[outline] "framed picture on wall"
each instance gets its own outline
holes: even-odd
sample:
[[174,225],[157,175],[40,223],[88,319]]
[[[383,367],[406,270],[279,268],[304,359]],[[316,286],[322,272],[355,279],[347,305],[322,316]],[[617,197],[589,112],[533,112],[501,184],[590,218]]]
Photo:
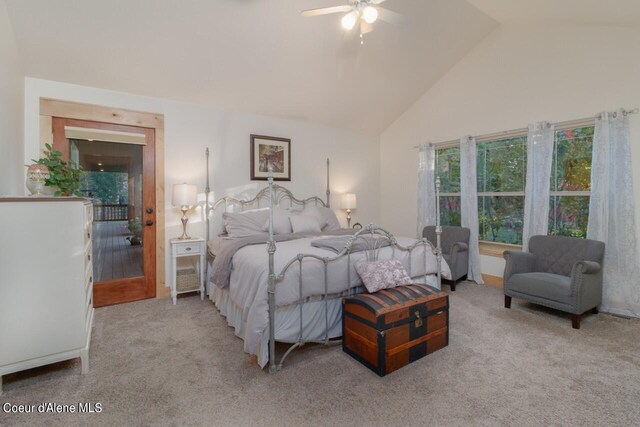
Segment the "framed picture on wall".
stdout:
[[268,169],[271,164],[275,181],[291,181],[291,139],[258,135],[250,135],[250,150],[251,158],[250,162],[251,168],[251,180],[267,180],[268,176]]

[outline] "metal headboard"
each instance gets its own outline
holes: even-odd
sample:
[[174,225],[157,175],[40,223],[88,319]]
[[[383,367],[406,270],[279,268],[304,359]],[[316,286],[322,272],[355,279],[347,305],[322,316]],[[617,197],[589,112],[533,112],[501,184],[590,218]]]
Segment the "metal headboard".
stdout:
[[330,208],[330,159],[326,159],[326,201],[318,196],[314,196],[306,198],[296,198],[290,190],[278,184],[268,185],[262,189],[252,198],[240,198],[232,196],[225,196],[214,201],[209,201],[210,191],[209,158],[210,153],[207,147],[205,151],[206,161],[205,211],[206,231],[206,237],[207,243],[210,239],[211,215],[215,211],[224,206],[224,212],[237,207],[241,211],[252,209],[266,208],[272,205],[277,206],[288,203],[288,207],[304,207],[310,204]]

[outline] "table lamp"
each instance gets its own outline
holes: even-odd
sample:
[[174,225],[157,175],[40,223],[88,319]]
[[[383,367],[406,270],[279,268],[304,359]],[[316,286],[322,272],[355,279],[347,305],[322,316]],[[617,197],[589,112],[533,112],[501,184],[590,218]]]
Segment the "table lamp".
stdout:
[[197,204],[197,186],[184,183],[182,184],[174,184],[172,194],[172,205],[180,207],[183,215],[181,220],[183,225],[183,232],[179,239],[183,240],[190,239],[186,232],[186,228],[188,220],[187,213],[191,207]]
[[357,202],[356,195],[352,193],[347,193],[342,195],[341,208],[346,210],[347,214],[347,218],[348,228],[351,228],[350,221],[351,223],[351,210],[357,208]]

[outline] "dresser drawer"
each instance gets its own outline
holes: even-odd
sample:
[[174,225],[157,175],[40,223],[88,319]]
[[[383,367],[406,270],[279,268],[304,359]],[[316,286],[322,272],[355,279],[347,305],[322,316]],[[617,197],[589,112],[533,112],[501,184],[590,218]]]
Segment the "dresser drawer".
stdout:
[[90,224],[85,227],[84,236],[84,238],[85,244],[92,240],[92,225]]
[[85,278],[85,290],[88,292],[89,289],[92,289],[93,281],[93,270],[92,265],[88,265],[87,267],[86,265]]
[[201,244],[197,242],[193,242],[195,243],[187,244],[189,243],[180,244],[176,246],[176,254],[179,255],[187,255],[189,254],[200,255],[201,248]]
[[92,287],[87,294],[86,299],[85,305],[86,309],[86,314],[88,315],[90,311],[93,307],[93,294]]
[[89,203],[85,205],[85,223],[86,225],[90,225],[92,223],[93,219],[93,205]]
[[85,255],[84,253],[85,261],[85,267],[92,263],[93,258],[92,249],[92,243],[90,240],[85,247]]

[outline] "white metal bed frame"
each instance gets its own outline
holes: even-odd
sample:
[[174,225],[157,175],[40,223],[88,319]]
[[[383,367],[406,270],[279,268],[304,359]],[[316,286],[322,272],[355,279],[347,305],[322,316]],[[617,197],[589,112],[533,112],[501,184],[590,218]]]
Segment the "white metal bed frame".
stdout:
[[[268,199],[269,217],[269,229],[267,247],[269,268],[268,284],[269,338],[269,372],[274,373],[281,369],[285,360],[292,351],[309,343],[329,344],[329,326],[328,301],[332,298],[328,290],[328,269],[330,264],[347,256],[347,277],[348,289],[341,294],[351,295],[353,288],[351,284],[351,251],[355,242],[359,239],[365,240],[365,258],[370,261],[377,260],[379,251],[387,240],[395,255],[395,251],[408,252],[409,266],[409,274],[411,278],[411,252],[418,247],[424,247],[424,278],[426,283],[427,275],[427,247],[436,256],[438,286],[441,287],[442,271],[441,265],[442,261],[439,195],[440,181],[436,177],[436,244],[434,245],[425,238],[419,239],[413,244],[405,247],[399,244],[394,236],[383,228],[371,223],[356,232],[350,237],[342,251],[331,257],[322,257],[315,254],[300,253],[292,259],[276,274],[274,258],[277,249],[273,229],[273,207],[288,199],[290,206],[297,205],[303,207],[311,203],[330,208],[330,162],[327,158],[327,177],[326,202],[319,197],[315,196],[304,199],[298,199],[287,189],[280,185],[274,184],[273,171],[269,168],[268,185],[258,192],[256,196],[250,199],[240,199],[228,196],[223,197],[211,203],[209,201],[210,186],[209,181],[209,151],[207,147],[206,152],[206,162],[207,166],[205,194],[206,217],[206,237],[208,243],[210,234],[210,213],[223,204],[226,212],[230,205],[239,205],[243,211],[248,206],[260,208],[260,202],[264,199]],[[276,357],[275,344],[275,317],[276,305],[275,294],[277,283],[283,280],[287,272],[297,263],[299,274],[299,292],[300,298],[297,303],[300,311],[300,329],[297,343],[292,343],[278,362]],[[323,340],[306,340],[303,335],[303,306],[304,302],[302,266],[305,259],[314,259],[324,264],[324,292],[319,300],[324,301],[325,336]]]

